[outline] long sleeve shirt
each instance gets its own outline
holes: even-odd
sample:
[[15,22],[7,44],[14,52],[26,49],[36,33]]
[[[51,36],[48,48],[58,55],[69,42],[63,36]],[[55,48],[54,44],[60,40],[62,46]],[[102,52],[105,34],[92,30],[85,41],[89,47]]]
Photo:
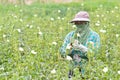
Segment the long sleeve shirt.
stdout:
[[[96,31],[91,30],[89,34],[85,43],[81,45],[83,45],[86,46],[89,50],[94,51],[96,53],[100,47],[100,38],[98,34],[99,33],[94,32]],[[66,48],[69,43],[70,45],[70,40],[74,35],[75,31],[71,31],[71,32],[67,34],[64,40],[64,42],[60,49],[60,54],[66,54]],[[89,44],[92,44],[92,47],[89,47]]]

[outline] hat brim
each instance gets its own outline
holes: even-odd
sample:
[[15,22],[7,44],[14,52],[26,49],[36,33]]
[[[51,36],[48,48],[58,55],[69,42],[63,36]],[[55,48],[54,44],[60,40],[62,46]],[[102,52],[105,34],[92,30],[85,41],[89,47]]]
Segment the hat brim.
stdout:
[[72,23],[76,21],[86,21],[90,22],[90,20],[85,18],[75,18],[71,21],[69,22]]

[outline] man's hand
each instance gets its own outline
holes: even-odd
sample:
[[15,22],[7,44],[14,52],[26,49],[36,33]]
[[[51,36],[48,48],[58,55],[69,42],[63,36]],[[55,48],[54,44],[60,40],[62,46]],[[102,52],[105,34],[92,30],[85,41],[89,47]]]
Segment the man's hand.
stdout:
[[73,44],[72,44],[74,49],[76,49],[82,51],[84,53],[86,53],[88,50],[88,48],[81,44],[79,44],[78,40],[75,40]]
[[80,43],[79,48],[83,53],[86,53],[88,50],[88,48],[81,44]]

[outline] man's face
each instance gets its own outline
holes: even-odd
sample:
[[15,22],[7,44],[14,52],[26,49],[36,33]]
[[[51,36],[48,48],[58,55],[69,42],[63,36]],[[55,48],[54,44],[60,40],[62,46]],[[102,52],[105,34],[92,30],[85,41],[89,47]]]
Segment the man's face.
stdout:
[[75,25],[86,24],[87,24],[87,21],[77,21],[73,22]]

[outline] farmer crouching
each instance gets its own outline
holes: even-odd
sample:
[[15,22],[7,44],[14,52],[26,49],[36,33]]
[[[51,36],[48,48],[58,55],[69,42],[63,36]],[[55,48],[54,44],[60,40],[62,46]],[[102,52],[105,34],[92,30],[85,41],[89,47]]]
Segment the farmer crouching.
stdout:
[[[86,65],[86,63],[88,60],[87,54],[88,50],[93,50],[96,54],[100,46],[100,38],[98,34],[99,33],[97,33],[91,29],[90,30],[89,22],[90,24],[89,14],[85,11],[81,11],[79,12],[75,15],[75,18],[69,23],[74,23],[72,24],[76,25],[76,29],[75,31],[71,31],[71,32],[67,34],[64,40],[64,42],[61,48],[60,49],[60,53],[63,58],[67,57],[66,56],[66,47],[69,46],[70,46],[70,50],[68,55],[72,58],[72,61],[70,63],[69,69],[70,68],[68,76],[70,79],[74,74],[73,75],[74,68],[78,67],[81,74],[82,74],[82,78],[84,78],[85,71],[84,69]],[[92,42],[92,47],[87,46]]]

